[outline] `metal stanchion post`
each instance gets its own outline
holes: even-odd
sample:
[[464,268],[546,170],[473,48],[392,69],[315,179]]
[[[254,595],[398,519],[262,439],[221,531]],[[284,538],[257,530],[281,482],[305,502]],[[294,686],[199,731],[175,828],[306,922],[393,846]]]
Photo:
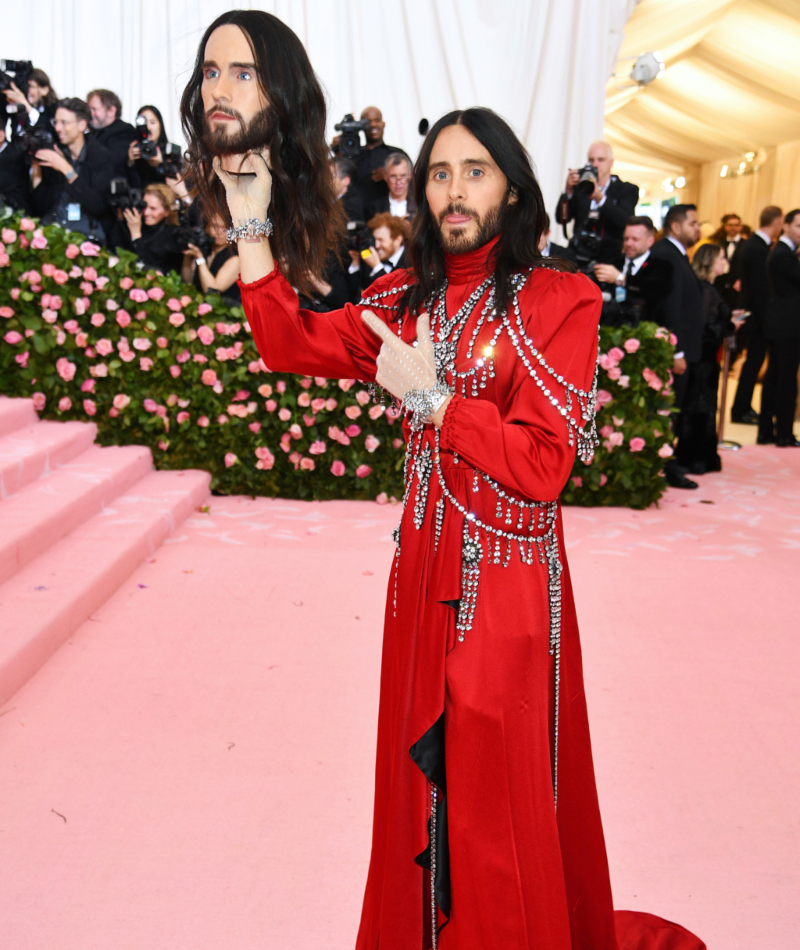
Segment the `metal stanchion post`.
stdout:
[[730,368],[731,354],[735,348],[735,336],[725,337],[723,344],[723,355],[722,385],[720,397],[718,432],[718,449],[738,450],[742,447],[739,442],[724,439],[728,377]]

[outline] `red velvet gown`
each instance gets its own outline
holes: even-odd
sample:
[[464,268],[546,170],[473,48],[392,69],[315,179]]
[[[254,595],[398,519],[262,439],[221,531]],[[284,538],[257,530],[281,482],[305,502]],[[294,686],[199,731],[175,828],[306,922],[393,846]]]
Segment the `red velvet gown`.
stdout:
[[[553,789],[556,752],[554,665],[549,564],[507,555],[504,541],[499,565],[486,538],[471,629],[457,631],[462,586],[463,515],[455,504],[441,502],[443,490],[435,471],[428,481],[426,503],[413,522],[421,481],[405,507],[388,591],[382,661],[372,852],[356,950],[422,950],[431,946],[430,827],[432,789],[438,791],[436,891],[439,948],[443,950],[700,950],[704,945],[682,928],[643,914],[614,914],[604,840],[596,792],[582,676],[581,652],[557,501],[576,457],[565,419],[532,376],[507,334],[493,346],[494,373],[481,389],[453,396],[439,433],[438,464],[450,495],[485,524],[507,525],[509,516],[490,482],[518,501],[551,502],[562,570],[557,755],[557,808]],[[299,310],[297,296],[278,271],[242,288],[243,304],[261,356],[272,371],[373,381],[380,342],[360,319],[361,305],[322,315]],[[591,392],[596,362],[601,294],[585,276],[534,269],[519,293],[521,321],[548,365],[579,389]],[[446,311],[452,316],[488,274],[488,247],[447,259]],[[369,288],[370,308],[411,343],[416,336],[414,316],[396,321],[400,289],[412,280],[407,271],[394,271]],[[467,357],[477,305],[460,340],[456,365],[469,370],[491,342],[495,324],[486,321]],[[415,444],[435,451],[433,426],[427,426]]]

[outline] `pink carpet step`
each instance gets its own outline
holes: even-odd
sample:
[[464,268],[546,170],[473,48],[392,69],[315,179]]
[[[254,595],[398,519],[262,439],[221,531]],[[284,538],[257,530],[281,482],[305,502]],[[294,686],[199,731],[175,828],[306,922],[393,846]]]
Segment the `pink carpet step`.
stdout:
[[102,510],[20,570],[0,588],[0,705],[6,702],[46,661],[78,626],[108,599],[143,560],[154,552],[180,523],[205,502],[209,495],[210,474],[197,471],[152,472]]
[[34,424],[39,420],[31,399],[19,399],[0,396],[0,438],[17,429]]
[[25,486],[15,494],[0,501],[0,585],[70,532],[77,528],[152,471],[152,458],[149,449],[140,446],[102,447],[93,445],[87,451],[48,474]]
[[59,466],[75,458],[93,445],[97,430],[94,423],[39,421],[14,430],[0,439],[0,499],[5,498],[37,479],[48,474]]

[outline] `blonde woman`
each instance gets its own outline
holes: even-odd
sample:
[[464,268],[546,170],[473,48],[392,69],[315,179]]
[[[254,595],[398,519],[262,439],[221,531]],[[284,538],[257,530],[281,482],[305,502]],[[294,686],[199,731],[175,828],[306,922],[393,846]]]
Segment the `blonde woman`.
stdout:
[[164,273],[171,271],[180,272],[182,261],[181,252],[176,243],[175,227],[178,222],[176,213],[174,209],[175,195],[169,187],[163,184],[151,184],[145,190],[143,197],[145,206],[142,210],[136,209],[125,209],[122,213],[127,227],[129,238],[127,245],[136,252],[139,258],[146,266],[155,268]]

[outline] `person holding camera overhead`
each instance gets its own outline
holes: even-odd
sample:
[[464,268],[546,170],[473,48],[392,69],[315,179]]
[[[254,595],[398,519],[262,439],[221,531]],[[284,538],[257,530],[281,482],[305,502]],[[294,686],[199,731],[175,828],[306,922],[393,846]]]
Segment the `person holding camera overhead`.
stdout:
[[586,166],[581,170],[570,169],[565,190],[558,202],[556,221],[563,226],[574,221],[573,234],[568,247],[568,255],[582,271],[593,277],[595,264],[621,264],[623,237],[628,219],[634,215],[639,193],[636,185],[624,182],[612,174],[613,152],[609,143],[602,141],[593,142],[589,149]]
[[170,271],[180,273],[182,265],[182,254],[176,237],[177,215],[174,209],[175,196],[169,187],[163,184],[151,184],[145,189],[143,200],[145,207],[141,210],[136,207],[126,208],[121,212],[128,230],[128,240],[123,243],[138,255],[139,260],[148,267],[153,267],[165,274]]
[[[16,116],[12,119],[15,135],[37,126],[53,131],[53,125],[58,98],[45,71],[38,68],[30,69],[30,62],[11,64],[17,67],[15,76],[19,81],[19,85],[12,81],[7,89],[3,90],[9,106],[17,106]],[[25,88],[24,93],[20,86]]]
[[109,191],[112,174],[111,157],[108,151],[90,136],[86,134],[91,121],[91,114],[87,104],[77,97],[59,100],[55,115],[54,125],[59,144],[37,150],[32,163],[31,176],[32,189],[31,212],[44,219],[44,223],[58,223],[69,230],[83,233],[100,243],[104,243],[109,223]]
[[138,110],[135,126],[136,138],[130,144],[128,150],[128,178],[132,186],[144,189],[149,185],[157,183],[164,184],[166,177],[164,166],[164,158],[168,142],[160,109],[152,105],[145,105]]
[[0,193],[5,204],[11,207],[14,211],[27,210],[30,202],[30,194],[29,171],[26,151],[18,140],[9,143],[6,130],[7,120],[4,114],[0,110]]
[[209,249],[202,248],[191,242],[184,252],[184,262],[183,277],[204,293],[219,293],[228,305],[241,306],[241,296],[237,282],[239,274],[239,259],[236,246],[228,244],[226,225],[219,216],[213,216],[205,228]]

